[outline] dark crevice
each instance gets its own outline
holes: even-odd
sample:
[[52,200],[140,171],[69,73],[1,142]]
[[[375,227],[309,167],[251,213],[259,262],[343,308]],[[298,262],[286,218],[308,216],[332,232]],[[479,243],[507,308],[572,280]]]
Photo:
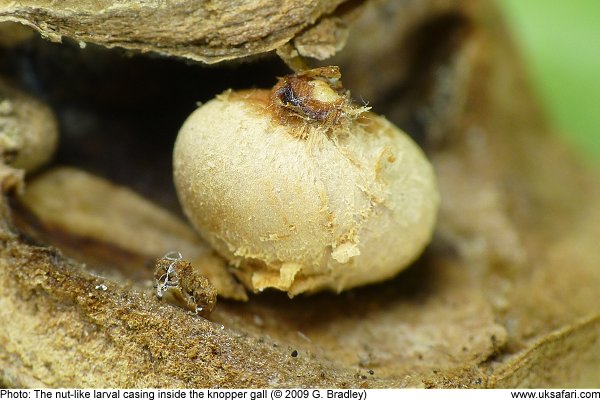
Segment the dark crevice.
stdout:
[[126,186],[172,210],[179,210],[172,182],[171,153],[177,133],[184,120],[197,106],[197,102],[205,102],[229,88],[273,87],[277,77],[289,72],[285,64],[273,55],[245,63],[210,66],[155,55],[141,54],[89,45],[83,50],[74,42],[67,40],[62,44],[54,44],[38,38],[11,49],[0,49],[0,74],[10,78],[19,86],[48,103],[57,115],[60,126],[60,146],[52,165],[69,165],[81,168]]
[[385,93],[374,102],[373,107],[386,116],[413,137],[419,144],[427,149],[435,144],[436,138],[430,137],[432,125],[442,123],[444,118],[449,117],[445,113],[444,106],[448,107],[457,95],[456,91],[464,88],[448,87],[448,82],[457,83],[461,81],[455,77],[444,80],[440,79],[440,72],[445,68],[451,74],[457,72],[452,70],[452,61],[470,35],[473,29],[471,21],[465,15],[458,13],[449,13],[433,17],[419,26],[410,34],[405,37],[401,46],[409,50],[405,52],[410,55],[405,61],[409,64],[407,78],[394,85],[390,86]]

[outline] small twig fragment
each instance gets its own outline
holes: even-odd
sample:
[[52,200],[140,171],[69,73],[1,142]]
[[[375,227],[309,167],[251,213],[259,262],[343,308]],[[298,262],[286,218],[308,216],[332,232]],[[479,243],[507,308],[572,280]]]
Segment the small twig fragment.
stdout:
[[156,291],[157,297],[169,303],[194,312],[205,317],[209,315],[215,307],[217,299],[217,290],[206,277],[198,273],[194,268],[192,264],[184,260],[180,252],[171,252],[156,261],[155,267]]

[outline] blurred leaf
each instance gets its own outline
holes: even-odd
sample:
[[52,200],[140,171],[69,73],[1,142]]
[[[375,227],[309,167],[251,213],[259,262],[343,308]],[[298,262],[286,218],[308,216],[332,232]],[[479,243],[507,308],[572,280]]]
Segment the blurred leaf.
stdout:
[[558,129],[565,134],[580,148],[600,164],[600,113],[598,109],[600,102],[600,23],[600,1],[593,0],[563,1],[550,2],[541,0],[505,0],[499,2],[513,29],[528,65],[531,77],[550,118]]

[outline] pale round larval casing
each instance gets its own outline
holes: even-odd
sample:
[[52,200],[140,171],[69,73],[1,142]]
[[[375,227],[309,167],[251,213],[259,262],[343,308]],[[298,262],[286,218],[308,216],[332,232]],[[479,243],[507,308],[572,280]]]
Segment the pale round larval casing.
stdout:
[[293,295],[327,289],[338,291],[390,278],[411,263],[422,251],[431,238],[439,200],[432,167],[418,146],[405,134],[382,117],[366,112],[351,121],[339,135],[329,129],[308,127],[308,134],[299,137],[296,131],[304,125],[275,118],[269,107],[269,92],[256,90],[222,95],[198,108],[186,121],[179,133],[174,149],[174,173],[176,188],[185,213],[205,240],[236,266],[237,276],[254,292],[273,287]]

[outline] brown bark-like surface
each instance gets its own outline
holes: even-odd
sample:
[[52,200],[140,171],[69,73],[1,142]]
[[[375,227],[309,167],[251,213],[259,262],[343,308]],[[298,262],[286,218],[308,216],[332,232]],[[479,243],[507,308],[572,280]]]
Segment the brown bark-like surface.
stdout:
[[242,2],[228,0],[208,1],[160,1],[133,2],[128,0],[108,1],[56,1],[38,0],[13,2],[3,0],[0,4],[0,21],[18,22],[34,28],[50,40],[59,41],[64,37],[72,39],[84,44],[89,43],[135,50],[148,51],[210,63],[255,55],[276,49],[316,22],[325,15],[332,13],[343,0],[297,0]]
[[[154,260],[179,241],[188,247],[197,242],[181,220],[171,181],[170,154],[176,131],[197,100],[205,101],[229,87],[268,86],[287,71],[273,58],[218,70],[182,65],[179,61],[122,55],[92,46],[83,50],[31,40],[28,50],[1,50],[0,71],[23,85],[35,78],[37,91],[52,105],[61,122],[62,145],[49,169],[62,164],[74,165],[82,183],[35,195],[26,188],[44,188],[50,174],[27,175],[23,195],[14,193],[23,174],[8,166],[0,166],[0,186],[5,192],[0,207],[0,384],[5,386],[182,387],[548,387],[559,386],[588,387],[600,385],[600,251],[596,243],[600,233],[600,182],[597,169],[584,164],[548,127],[530,91],[521,63],[498,12],[488,2],[435,0],[420,2],[390,0],[367,2],[350,28],[345,48],[327,63],[339,65],[346,88],[405,130],[422,145],[435,168],[443,201],[434,240],[419,261],[390,281],[341,293],[324,293],[291,299],[273,291],[251,296],[244,302],[225,299],[228,290],[243,299],[219,255],[199,250],[197,259],[223,288],[215,309],[205,318],[159,299],[152,285]],[[68,222],[74,210],[57,215],[46,206],[65,197],[84,199],[87,187],[115,199],[122,185],[137,191],[107,211],[97,203],[77,208],[78,226]],[[10,66],[11,56],[29,68],[25,77]],[[159,241],[155,251],[142,246],[144,237]],[[99,184],[89,171],[115,182]],[[250,19],[246,29],[258,29]]]

